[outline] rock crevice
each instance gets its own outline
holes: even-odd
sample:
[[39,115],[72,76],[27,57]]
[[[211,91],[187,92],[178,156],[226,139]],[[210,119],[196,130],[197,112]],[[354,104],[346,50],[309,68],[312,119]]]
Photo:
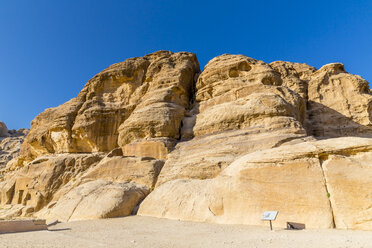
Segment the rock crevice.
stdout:
[[326,154],[322,155],[322,154],[318,156],[319,158],[320,168],[321,168],[324,181],[324,184],[326,189],[327,195],[329,199],[329,203],[332,215],[332,222],[333,228],[336,227],[335,222],[335,218],[333,209],[332,202],[330,198],[331,196],[328,188],[328,184],[329,184],[324,170],[323,163],[328,159],[328,155]]

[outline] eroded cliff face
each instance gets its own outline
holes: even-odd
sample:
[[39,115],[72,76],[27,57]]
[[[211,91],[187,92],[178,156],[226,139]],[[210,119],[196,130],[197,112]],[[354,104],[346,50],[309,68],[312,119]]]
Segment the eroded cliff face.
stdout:
[[276,225],[283,226],[286,221],[301,222],[313,228],[348,228],[372,230],[371,196],[372,170],[372,96],[367,82],[358,76],[347,73],[340,63],[326,65],[318,70],[305,64],[277,61],[270,64],[241,55],[221,55],[211,60],[200,74],[197,57],[193,53],[160,51],[140,58],[133,58],[111,66],[88,81],[77,97],[58,107],[48,109],[33,120],[31,130],[21,148],[21,155],[7,164],[4,177],[0,183],[0,218],[11,218],[29,216],[65,221],[122,216],[138,212],[143,215],[197,221],[243,224],[261,224],[259,217],[263,211],[271,209],[280,210]]
[[150,140],[155,143],[154,154],[148,154],[146,148],[142,153],[159,158],[164,158],[179,137],[179,129],[186,107],[188,107],[195,74],[199,72],[199,65],[195,55],[190,53],[172,53],[165,50],[142,57],[129,59],[123,62],[112,65],[89,80],[77,97],[55,108],[48,109],[36,117],[31,123],[31,131],[22,147],[18,165],[23,165],[44,154],[53,154],[91,152],[108,152],[120,145],[130,155],[141,155],[141,149],[141,145],[128,145],[132,143],[140,143],[143,139]]
[[10,130],[9,131],[7,127],[4,122],[0,122],[0,177],[2,177],[3,171],[8,162],[12,160],[14,158],[18,157],[20,149],[20,147],[29,131],[28,129]]
[[213,178],[238,157],[247,153],[276,146],[285,140],[289,140],[307,136],[303,125],[305,121],[305,110],[306,104],[303,98],[283,85],[281,75],[266,63],[241,55],[222,55],[211,60],[206,66],[197,81],[195,99],[193,106],[183,120],[181,129],[182,139],[170,154],[159,176],[157,185],[179,178],[193,178],[200,179]]
[[279,147],[250,153],[237,159],[216,177],[212,179],[203,180],[193,179],[181,179],[173,180],[155,189],[142,203],[139,210],[140,215],[191,221],[204,221],[217,223],[262,225],[260,218],[263,212],[272,209],[279,211],[278,217],[273,225],[279,227],[285,227],[287,221],[305,223],[307,228],[338,228],[372,230],[371,215],[371,191],[372,167],[371,163],[372,153],[372,140],[358,137],[344,137],[324,140],[303,142],[295,144],[285,144]]
[[347,73],[344,69],[344,65],[339,63],[334,63],[323,66],[313,74],[308,87],[308,122],[309,134],[320,137],[364,136],[372,138],[372,96],[369,89],[368,82],[359,76],[354,75]]

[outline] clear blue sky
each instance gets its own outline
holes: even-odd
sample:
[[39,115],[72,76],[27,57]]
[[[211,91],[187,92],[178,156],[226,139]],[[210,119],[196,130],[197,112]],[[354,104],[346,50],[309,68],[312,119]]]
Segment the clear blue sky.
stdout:
[[62,0],[58,1],[44,0],[9,0],[0,2],[0,118],[11,128],[29,127],[31,120],[46,108],[57,106],[76,96],[87,80],[111,64],[122,61],[130,57],[141,56],[158,50],[187,51],[196,53],[202,67],[212,58],[223,53],[242,54],[268,62],[279,60],[307,63],[318,68],[324,64],[334,62],[344,62],[347,71],[360,75],[368,81],[372,82],[372,1],[355,0],[351,1],[287,1],[283,0],[249,1],[204,1],[182,0],[152,1],[134,0],[126,1]]

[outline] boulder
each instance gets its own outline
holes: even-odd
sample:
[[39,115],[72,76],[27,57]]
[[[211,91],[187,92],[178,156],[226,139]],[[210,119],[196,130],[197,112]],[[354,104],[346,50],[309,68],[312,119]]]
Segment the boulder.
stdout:
[[114,183],[103,180],[95,180],[81,185],[73,189],[59,199],[59,201],[50,205],[46,208],[38,213],[37,215],[48,220],[56,219],[63,222],[81,220],[120,217],[130,215],[139,202],[148,194],[148,190],[146,187],[137,185],[133,183]]

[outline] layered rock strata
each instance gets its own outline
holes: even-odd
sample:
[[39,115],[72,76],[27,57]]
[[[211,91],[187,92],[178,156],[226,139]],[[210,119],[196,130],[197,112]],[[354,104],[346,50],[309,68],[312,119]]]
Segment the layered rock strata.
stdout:
[[0,183],[0,218],[36,217],[66,221],[123,216],[138,212],[142,215],[196,221],[238,224],[266,224],[260,221],[261,212],[268,210],[279,210],[279,215],[275,225],[283,227],[287,221],[305,223],[308,228],[346,228],[372,230],[371,215],[372,149],[372,96],[367,82],[358,76],[347,73],[341,63],[327,64],[318,70],[305,64],[277,61],[269,64],[241,55],[221,55],[211,60],[200,74],[197,57],[193,53],[160,51],[140,58],[133,58],[111,66],[88,81],[77,97],[58,107],[45,110],[32,121],[31,130],[21,148],[20,156],[8,162]]
[[211,60],[200,75],[196,84],[195,102],[192,108],[183,119],[181,132],[183,141],[178,144],[169,156],[159,177],[158,185],[177,178],[193,178],[200,179],[213,178],[238,157],[244,154],[258,150],[265,149],[277,146],[286,141],[307,136],[303,125],[305,120],[305,100],[287,87],[282,86],[282,79],[280,74],[265,63],[242,55],[222,55]]
[[189,104],[195,74],[199,72],[199,65],[195,55],[190,53],[173,53],[165,51],[161,51],[143,57],[133,58],[109,67],[89,80],[77,97],[55,108],[48,109],[36,117],[31,123],[31,130],[22,148],[19,165],[23,165],[41,155],[53,153],[107,152],[119,146],[129,155],[148,156],[159,158],[165,158],[179,136],[180,123]]

